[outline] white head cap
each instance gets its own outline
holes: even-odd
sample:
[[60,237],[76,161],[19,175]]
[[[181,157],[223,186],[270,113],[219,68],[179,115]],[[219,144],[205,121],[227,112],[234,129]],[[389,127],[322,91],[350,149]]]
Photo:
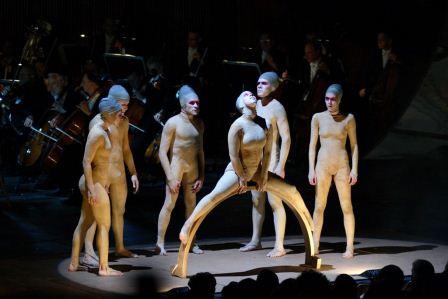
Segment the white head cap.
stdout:
[[241,113],[242,113],[245,106],[244,99],[245,95],[245,91],[243,91],[239,96],[236,101],[236,109]]
[[198,99],[198,95],[195,92],[191,87],[187,85],[183,85],[179,90],[176,95],[179,100],[181,108],[184,108],[189,100],[196,99]]
[[130,97],[128,93],[124,87],[120,85],[114,85],[110,88],[109,92],[108,97],[115,99],[116,101],[121,100],[129,103]]

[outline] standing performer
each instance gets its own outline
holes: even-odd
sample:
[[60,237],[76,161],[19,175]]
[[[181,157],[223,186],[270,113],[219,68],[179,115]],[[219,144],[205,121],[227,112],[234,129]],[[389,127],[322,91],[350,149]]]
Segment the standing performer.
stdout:
[[120,180],[120,154],[117,150],[117,144],[120,138],[117,127],[120,120],[119,112],[121,111],[121,106],[114,99],[104,98],[99,105],[99,109],[102,121],[94,125],[91,129],[88,136],[85,149],[83,161],[84,175],[80,176],[79,187],[83,197],[80,219],[73,235],[73,239],[71,261],[68,270],[73,271],[79,270],[79,257],[86,233],[89,227],[95,222],[98,228],[97,244],[99,252],[99,270],[98,274],[101,276],[118,276],[123,274],[121,272],[114,270],[108,266],[109,232],[111,219],[110,218],[110,202],[107,189],[108,190],[110,186]]
[[246,191],[248,182],[255,182],[257,185],[257,189],[261,192],[266,190],[280,198],[285,198],[292,197],[304,215],[311,228],[312,226],[312,218],[300,194],[295,187],[286,183],[280,178],[273,174],[268,172],[272,145],[272,126],[267,129],[265,120],[257,116],[256,107],[256,99],[251,92],[245,91],[238,98],[236,104],[237,109],[243,114],[229,127],[228,140],[229,153],[231,162],[228,165],[223,175],[219,180],[212,192],[205,196],[198,204],[191,215],[184,224],[179,235],[181,242],[186,244],[191,228],[195,221],[207,212],[207,208],[215,202],[221,202],[223,198],[227,198],[236,192],[243,193]]
[[[257,101],[257,105],[256,109],[257,115],[265,119],[268,125],[272,127],[273,135],[270,164],[268,170],[284,179],[285,175],[285,166],[290,147],[290,131],[286,112],[283,106],[280,102],[273,98],[273,93],[277,88],[279,84],[279,78],[275,72],[266,72],[261,75],[258,81],[257,88],[257,95],[262,99]],[[263,224],[265,217],[266,192],[251,191],[253,204],[252,212],[253,228],[253,233],[251,241],[245,246],[239,249],[243,252],[255,250],[261,248],[261,233]],[[268,201],[273,211],[276,236],[274,249],[267,254],[268,257],[279,257],[286,254],[283,244],[286,222],[286,215],[281,199],[268,192]],[[280,134],[281,142],[280,148],[278,143]]]
[[[314,224],[314,245],[318,254],[320,236],[323,224],[323,214],[326,206],[329,189],[332,181],[334,179],[344,217],[344,224],[347,240],[346,250],[342,257],[347,258],[352,258],[354,253],[354,238],[355,222],[351,199],[351,186],[357,183],[358,158],[358,147],[357,143],[355,118],[352,114],[344,115],[340,113],[339,107],[343,92],[341,85],[337,84],[333,84],[328,87],[325,96],[326,111],[314,114],[311,123],[311,137],[309,147],[309,173],[308,177],[311,185],[316,185],[315,202],[315,206],[313,218]],[[350,140],[352,160],[352,166],[350,170],[348,154],[346,150],[346,144],[347,134]],[[316,153],[316,146],[318,137],[321,145],[317,157],[317,164],[315,167]]]
[[[181,112],[168,120],[163,129],[159,151],[159,157],[166,176],[166,195],[164,203],[159,215],[158,224],[158,231],[157,242],[155,252],[160,255],[166,255],[166,251],[164,245],[165,234],[170,220],[171,213],[178,197],[179,189],[182,185],[186,210],[185,214],[187,219],[196,205],[196,194],[202,187],[204,179],[204,165],[203,138],[204,126],[202,120],[198,118],[199,110],[199,99],[197,94],[189,86],[183,85],[178,92],[178,96],[181,107]],[[199,246],[195,245],[193,249],[193,253],[199,254],[203,253]],[[170,152],[170,156],[168,159],[168,152]]]
[[[129,101],[129,95],[123,87],[119,85],[114,85],[110,88],[108,97],[117,101],[121,107],[121,111],[117,127],[119,138],[118,142],[114,145],[113,152],[116,153],[118,169],[117,178],[110,184],[109,191],[111,200],[112,214],[112,226],[114,234],[115,246],[115,255],[121,257],[136,257],[138,256],[125,248],[123,239],[124,219],[125,205],[127,197],[127,188],[125,164],[130,172],[134,193],[138,191],[139,183],[132,153],[130,149],[128,136],[129,126],[129,122],[127,118],[124,114],[126,112]],[[87,232],[85,243],[85,254],[81,264],[88,266],[97,267],[98,259],[93,248],[93,243],[96,227],[95,222]],[[100,124],[104,121],[99,113],[91,121],[89,125],[89,129],[93,128],[96,124]]]

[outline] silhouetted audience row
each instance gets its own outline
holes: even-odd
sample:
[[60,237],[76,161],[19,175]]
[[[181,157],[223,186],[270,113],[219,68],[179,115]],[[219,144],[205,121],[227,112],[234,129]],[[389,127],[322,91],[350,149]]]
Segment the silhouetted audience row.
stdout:
[[[397,265],[388,265],[379,270],[377,275],[371,278],[370,283],[359,283],[349,275],[341,274],[331,283],[324,274],[313,270],[304,271],[296,279],[288,278],[280,283],[277,274],[270,270],[266,269],[260,271],[256,279],[247,278],[237,282],[233,281],[224,286],[221,293],[216,293],[216,280],[211,273],[204,272],[195,274],[190,279],[188,284],[189,288],[173,290],[164,294],[157,294],[153,282],[140,284],[144,287],[139,295],[145,298],[154,298],[211,299],[215,298],[230,299],[256,298],[263,299],[294,299],[355,299],[359,298],[368,299],[422,299],[447,298],[448,268],[448,262],[442,273],[435,273],[434,267],[429,261],[418,259],[412,265],[412,273],[410,280],[405,277],[403,272]],[[153,286],[148,290],[147,285]]]

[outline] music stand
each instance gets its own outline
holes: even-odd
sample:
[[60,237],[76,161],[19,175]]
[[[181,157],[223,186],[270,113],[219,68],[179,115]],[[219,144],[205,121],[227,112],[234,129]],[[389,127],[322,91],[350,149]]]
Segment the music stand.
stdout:
[[146,77],[147,75],[146,65],[143,57],[126,54],[105,53],[103,57],[109,74],[112,80],[126,80],[128,76],[134,72],[138,72]]

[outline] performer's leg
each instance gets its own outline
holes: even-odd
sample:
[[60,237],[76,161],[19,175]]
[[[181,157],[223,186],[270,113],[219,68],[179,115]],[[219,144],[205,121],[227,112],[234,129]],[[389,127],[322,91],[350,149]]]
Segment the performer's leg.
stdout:
[[73,235],[72,247],[71,260],[68,270],[71,271],[76,271],[79,266],[79,257],[84,241],[86,233],[88,229],[92,224],[94,220],[93,214],[90,206],[87,201],[84,195],[81,209],[81,213],[79,221]]
[[122,275],[122,272],[111,269],[108,264],[109,242],[109,233],[111,221],[110,210],[110,201],[107,192],[104,187],[97,183],[95,184],[96,204],[92,205],[92,209],[95,220],[97,223],[97,245],[99,254],[100,262],[99,270],[98,274],[101,276],[118,276]]
[[[198,173],[196,169],[193,170],[184,174],[182,181],[182,186],[184,198],[185,208],[185,219],[188,219],[192,213],[196,205],[196,194],[192,192],[193,186],[198,177]],[[193,245],[192,252],[196,254],[203,254],[203,250],[193,241],[194,247]]]
[[[95,238],[96,228],[96,223],[94,220],[88,229],[85,235],[84,242],[84,256],[82,257],[81,264],[88,267],[99,267],[99,259],[94,250],[93,243]],[[86,191],[85,180],[84,175],[82,175],[79,184],[80,192],[84,195]]]
[[315,206],[313,215],[314,229],[313,233],[314,245],[316,254],[320,253],[319,252],[319,247],[321,232],[323,224],[324,219],[324,211],[326,206],[329,189],[331,185],[332,176],[326,172],[316,169],[317,182],[316,186],[315,197]]
[[309,211],[305,204],[301,195],[295,186],[289,184],[279,177],[270,173],[269,176],[266,188],[268,194],[272,194],[279,198],[284,200],[288,199],[292,199],[295,205],[297,210],[301,211],[305,219],[302,219],[307,222],[312,229],[313,225],[313,220]]
[[226,171],[223,176],[222,176],[213,190],[201,200],[199,202],[188,219],[187,219],[180,232],[179,237],[182,243],[186,243],[188,239],[188,235],[192,226],[196,220],[206,213],[206,208],[210,205],[214,203],[218,202],[228,197],[237,190],[238,186],[238,177],[234,171]]
[[99,259],[95,252],[93,245],[94,240],[97,226],[95,221],[94,221],[90,227],[89,227],[85,236],[85,242],[84,246],[85,252],[81,262],[83,265],[91,267],[97,267],[99,266],[98,261],[99,263]]
[[166,251],[164,247],[164,243],[166,231],[170,220],[172,211],[174,208],[178,197],[178,193],[174,194],[170,192],[168,185],[166,185],[165,192],[166,193],[165,200],[159,215],[158,222],[158,231],[156,248],[156,252],[160,255],[166,255]]
[[127,186],[125,178],[120,182],[111,184],[109,188],[110,194],[112,213],[112,228],[114,233],[115,247],[115,255],[125,257],[137,257],[137,255],[126,249],[124,245],[123,235],[124,225],[124,219],[125,207],[127,196]]
[[261,239],[262,227],[264,222],[265,216],[265,212],[266,192],[251,191],[253,205],[252,206],[252,214],[253,232],[251,240],[249,243],[239,249],[242,252],[246,252],[261,249]]
[[284,247],[284,238],[286,222],[286,215],[284,207],[281,198],[272,193],[267,193],[269,203],[273,211],[274,224],[275,228],[275,232],[276,236],[274,249],[267,254],[268,257],[280,257],[286,254]]
[[354,241],[355,221],[351,199],[351,187],[349,183],[349,167],[345,167],[339,170],[335,177],[335,183],[337,190],[344,219],[344,226],[346,234],[347,242],[346,250],[342,257],[346,258],[352,258],[354,253]]
[[[167,255],[164,245],[165,236],[168,225],[170,221],[172,211],[174,208],[178,197],[178,193],[171,193],[168,184],[166,184],[165,191],[165,198],[164,203],[161,210],[159,214],[158,223],[158,229],[157,242],[155,250],[156,254],[163,255]],[[173,165],[173,172],[180,181],[182,178],[182,172],[179,165]]]

